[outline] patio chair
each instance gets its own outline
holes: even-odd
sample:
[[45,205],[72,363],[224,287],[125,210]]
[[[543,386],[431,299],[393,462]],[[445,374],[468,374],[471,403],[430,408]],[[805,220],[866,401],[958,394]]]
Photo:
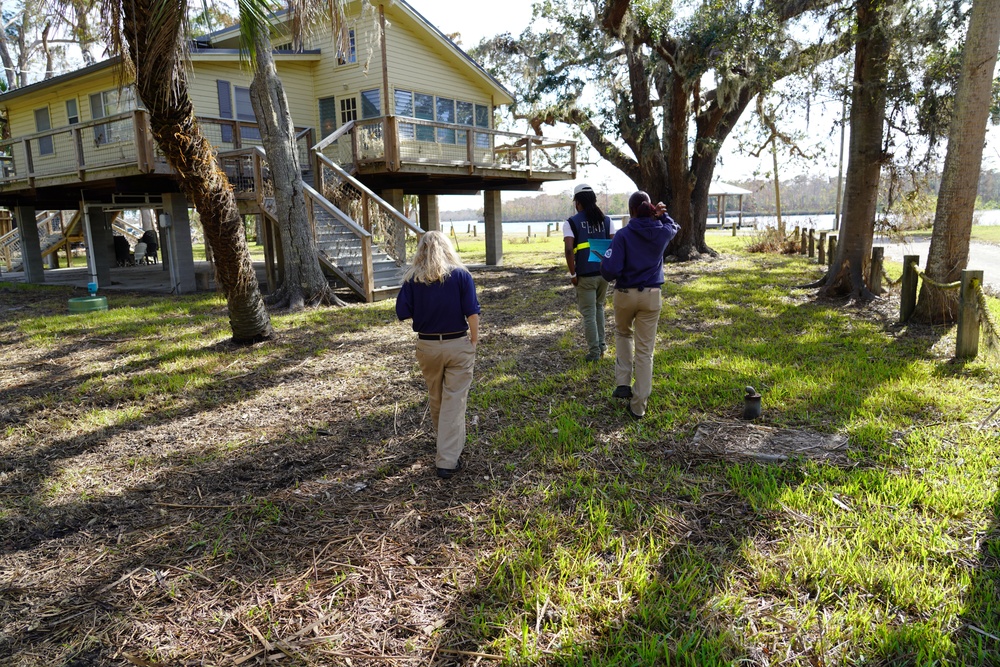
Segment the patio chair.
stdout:
[[[145,251],[141,259],[146,263],[158,264],[158,259],[157,255],[159,238],[154,230],[146,230],[139,241],[145,244]],[[140,261],[140,255],[136,251],[136,259]]]
[[134,249],[135,265],[142,264],[146,264],[150,263],[147,258],[147,246],[148,245],[139,240]]

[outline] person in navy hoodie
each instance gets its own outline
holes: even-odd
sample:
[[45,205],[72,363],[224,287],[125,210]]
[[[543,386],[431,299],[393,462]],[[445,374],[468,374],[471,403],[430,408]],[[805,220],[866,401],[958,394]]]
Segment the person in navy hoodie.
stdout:
[[647,193],[639,191],[630,196],[629,203],[630,220],[627,225],[614,235],[612,242],[601,263],[601,273],[607,280],[615,282],[613,299],[616,329],[616,387],[612,395],[617,398],[630,399],[627,408],[628,414],[635,419],[644,417],[652,386],[652,362],[658,321],[661,308],[661,286],[664,282],[663,269],[663,256],[669,243],[679,231],[679,227],[666,213],[666,206],[661,202],[653,205]]
[[438,478],[449,479],[461,468],[460,457],[466,441],[465,416],[468,396],[472,381],[477,342],[479,337],[479,318],[480,308],[473,279],[453,249],[446,235],[438,231],[428,231],[420,239],[411,266],[406,272],[396,303],[396,313],[399,320],[413,319],[412,328],[417,333],[416,356],[429,391],[429,407],[437,437],[436,467]]
[[581,183],[574,190],[573,201],[577,212],[563,223],[564,251],[571,282],[575,288],[578,307],[583,320],[585,337],[588,349],[585,359],[589,361],[598,361],[603,355],[607,347],[605,337],[605,309],[608,283],[601,275],[599,262],[591,258],[590,239],[610,239],[615,231],[612,220],[597,206],[597,195],[589,185]]

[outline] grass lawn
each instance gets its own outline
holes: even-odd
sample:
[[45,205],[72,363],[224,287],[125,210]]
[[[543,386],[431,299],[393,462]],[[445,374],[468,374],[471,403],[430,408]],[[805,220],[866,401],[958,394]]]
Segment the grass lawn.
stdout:
[[[475,271],[484,328],[469,406],[466,469],[447,483],[434,477],[434,442],[410,329],[394,320],[393,301],[273,315],[278,339],[247,349],[230,347],[225,304],[216,294],[170,297],[114,293],[109,312],[67,316],[68,289],[0,283],[0,652],[3,665],[257,665],[268,656],[279,665],[1000,665],[999,382],[996,358],[954,362],[954,327],[896,326],[897,293],[866,309],[818,299],[799,287],[820,274],[804,256],[745,254],[746,239],[717,231],[708,242],[724,253],[717,259],[667,266],[648,418],[633,423],[613,398],[613,358],[586,364],[582,330],[557,237],[508,241],[502,267]],[[740,419],[747,384],[763,394],[763,416],[751,424]],[[483,241],[458,236],[467,262],[485,261]],[[989,298],[993,321],[1000,321],[1000,304]]]
[[[996,244],[1000,244],[1000,225],[973,225],[971,232],[971,240],[976,242]],[[905,234],[912,236],[931,237],[932,233],[930,228],[925,230],[909,231]]]

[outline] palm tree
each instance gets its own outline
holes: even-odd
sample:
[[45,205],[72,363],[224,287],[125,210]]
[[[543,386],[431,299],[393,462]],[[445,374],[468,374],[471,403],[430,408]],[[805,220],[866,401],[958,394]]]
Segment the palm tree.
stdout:
[[[285,93],[273,60],[268,11],[271,7],[269,0],[240,0],[240,23],[242,48],[255,75],[250,87],[251,99],[271,172],[275,195],[275,209],[283,254],[283,281],[269,298],[273,305],[297,310],[308,304],[344,305],[330,288],[319,262],[318,251],[309,223],[293,122]],[[343,21],[345,0],[337,0],[321,4],[307,1],[299,4],[289,3],[293,36],[298,42],[303,24],[311,20],[310,15],[320,10],[328,13],[339,40],[341,31],[336,29]]]
[[176,0],[102,0],[110,48],[121,56],[125,73],[133,77],[138,95],[148,112],[153,137],[169,163],[179,173],[181,190],[198,211],[205,235],[215,258],[217,280],[226,296],[233,343],[248,344],[273,337],[273,330],[260,291],[232,187],[218,164],[214,148],[201,132],[195,117],[182,56],[186,3]]

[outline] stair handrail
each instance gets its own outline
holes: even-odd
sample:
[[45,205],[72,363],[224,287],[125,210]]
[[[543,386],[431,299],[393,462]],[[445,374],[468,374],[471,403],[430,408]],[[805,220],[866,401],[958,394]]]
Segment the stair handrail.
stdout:
[[15,253],[20,253],[20,245],[21,239],[20,232],[20,228],[16,227],[6,234],[0,237],[0,257],[8,272],[13,271]]
[[348,134],[353,130],[355,123],[353,120],[346,123],[329,135],[321,140],[310,149],[314,153],[321,153],[322,150],[339,139],[339,138]]
[[[309,201],[310,218],[312,223],[314,240],[316,236],[315,217],[314,209],[317,205],[322,208],[356,236],[361,242],[361,266],[362,272],[361,283],[355,287],[364,294],[366,301],[370,302],[374,300],[374,265],[372,247],[372,234],[359,225],[348,215],[336,206],[314,188],[307,184],[303,184],[305,193]],[[350,277],[345,274],[345,278]]]
[[353,176],[322,153],[318,153],[315,157],[318,161],[334,170],[341,178],[349,183],[377,204],[382,210],[411,231],[419,238],[424,234],[425,230],[416,225],[408,218]]

